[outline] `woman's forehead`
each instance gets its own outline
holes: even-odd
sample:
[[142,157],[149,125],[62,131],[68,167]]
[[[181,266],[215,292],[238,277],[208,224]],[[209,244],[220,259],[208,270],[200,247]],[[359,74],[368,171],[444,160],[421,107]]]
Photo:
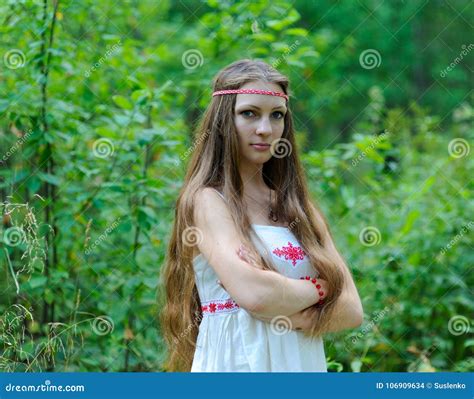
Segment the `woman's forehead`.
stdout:
[[[236,108],[240,106],[248,105],[252,105],[259,108],[274,108],[280,106],[285,107],[286,103],[285,99],[281,97],[268,95],[256,94],[247,94],[239,93],[236,97]],[[240,87],[240,89],[246,89],[261,90],[279,92],[284,93],[282,89],[278,84],[270,82],[258,81],[251,81],[253,82],[248,82]]]

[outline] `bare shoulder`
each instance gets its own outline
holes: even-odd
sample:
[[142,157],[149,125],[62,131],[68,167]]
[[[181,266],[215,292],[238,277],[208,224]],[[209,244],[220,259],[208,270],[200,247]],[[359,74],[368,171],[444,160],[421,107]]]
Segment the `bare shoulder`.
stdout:
[[203,230],[207,231],[214,234],[219,234],[234,233],[235,227],[229,210],[226,203],[216,190],[208,187],[204,187],[197,192],[194,201],[194,218],[196,226]]
[[216,190],[210,187],[201,187],[197,192],[195,196],[195,205],[204,205],[209,202],[213,202],[217,200],[223,201],[221,200],[223,200],[219,195]]
[[203,187],[197,191],[194,200],[194,217],[196,222],[203,217],[212,215],[219,216],[225,216],[226,213],[228,213],[227,207],[222,197],[218,193],[217,191],[209,187]]

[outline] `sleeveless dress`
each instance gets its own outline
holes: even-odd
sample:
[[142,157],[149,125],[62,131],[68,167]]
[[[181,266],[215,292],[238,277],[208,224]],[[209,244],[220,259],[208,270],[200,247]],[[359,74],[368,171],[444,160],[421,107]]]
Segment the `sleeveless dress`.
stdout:
[[[302,332],[288,329],[288,320],[281,316],[273,324],[256,319],[244,309],[239,306],[217,282],[218,276],[203,255],[199,254],[193,260],[195,279],[201,303],[202,314],[191,371],[192,372],[327,372],[326,360],[322,338],[308,338]],[[296,279],[318,277],[294,235],[288,228],[253,224],[252,229],[264,243],[264,247],[255,239],[251,238],[259,252],[268,251],[279,273],[287,277]]]

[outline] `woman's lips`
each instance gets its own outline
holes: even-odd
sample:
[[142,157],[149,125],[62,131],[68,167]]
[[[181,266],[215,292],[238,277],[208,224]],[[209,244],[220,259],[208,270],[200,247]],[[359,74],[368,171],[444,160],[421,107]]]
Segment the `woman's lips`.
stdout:
[[252,144],[250,145],[258,151],[265,151],[269,149],[270,148],[270,144]]

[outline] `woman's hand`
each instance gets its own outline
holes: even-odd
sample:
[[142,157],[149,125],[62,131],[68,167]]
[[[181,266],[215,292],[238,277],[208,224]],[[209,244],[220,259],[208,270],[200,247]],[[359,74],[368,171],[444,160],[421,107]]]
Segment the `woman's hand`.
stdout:
[[261,265],[256,257],[255,257],[242,243],[237,251],[237,253],[241,260],[245,261],[246,262],[252,266],[259,269],[263,270],[263,266]]
[[264,317],[252,312],[247,311],[253,317],[257,319],[270,324],[273,323],[280,323],[289,329],[299,331],[306,331],[311,329],[313,324],[312,319],[315,315],[315,309],[311,307],[301,311],[290,316],[286,316]]
[[317,310],[314,305],[301,311],[291,316],[290,315],[290,319],[294,325],[296,330],[307,331],[311,330],[313,324],[313,320],[316,314]]
[[[289,320],[287,324],[289,329],[303,331],[311,329],[312,325],[312,319],[315,314],[314,306],[312,306],[290,316],[284,316],[265,317],[258,314],[247,311],[253,317],[264,322],[271,323],[275,320],[276,321],[280,320],[285,317]],[[241,245],[237,251],[239,258],[247,263],[251,266],[263,270],[263,268],[256,258],[250,252],[244,245]],[[321,298],[322,299],[326,298],[327,288],[327,281],[318,278],[318,281],[324,294]],[[216,280],[218,284],[225,289],[220,280]]]

